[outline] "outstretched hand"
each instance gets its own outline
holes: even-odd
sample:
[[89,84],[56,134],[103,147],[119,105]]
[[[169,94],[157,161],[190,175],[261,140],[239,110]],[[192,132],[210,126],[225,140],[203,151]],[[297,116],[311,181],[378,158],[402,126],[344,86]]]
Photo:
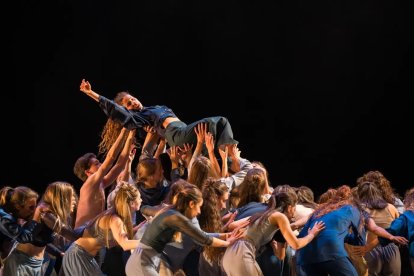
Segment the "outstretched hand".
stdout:
[[312,228],[309,228],[308,233],[313,235],[316,236],[324,229],[325,229],[325,225],[323,221],[319,221],[315,223]]
[[82,79],[80,86],[80,91],[81,91],[93,99],[98,102],[99,100],[100,95],[92,90],[91,84],[87,81],[84,79]]
[[155,129],[154,127],[149,125],[145,125],[143,128],[145,132],[146,131],[148,133],[156,133]]
[[207,124],[205,123],[199,123],[201,124],[197,124],[194,128],[194,130],[196,134],[197,138],[197,142],[203,144],[204,144],[205,140],[205,136],[207,132]]
[[80,91],[81,91],[87,94],[91,92],[92,90],[91,85],[88,80],[87,82],[85,79],[82,79],[82,81],[80,85]]
[[400,236],[392,236],[390,239],[391,241],[400,245],[407,245],[409,241],[404,237]]
[[229,245],[231,245],[236,241],[239,239],[244,237],[245,236],[246,228],[237,228],[231,232],[226,238],[226,242],[227,240],[229,243]]

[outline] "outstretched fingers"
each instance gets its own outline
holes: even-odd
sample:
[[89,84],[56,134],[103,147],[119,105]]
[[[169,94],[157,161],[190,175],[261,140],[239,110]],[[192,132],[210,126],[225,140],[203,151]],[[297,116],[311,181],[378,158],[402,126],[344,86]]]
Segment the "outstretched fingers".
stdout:
[[409,241],[404,237],[400,236],[393,236],[391,239],[393,242],[401,245],[407,245]]
[[313,227],[309,229],[309,232],[316,236],[316,235],[324,229],[325,229],[325,223],[322,221],[317,221],[313,226]]

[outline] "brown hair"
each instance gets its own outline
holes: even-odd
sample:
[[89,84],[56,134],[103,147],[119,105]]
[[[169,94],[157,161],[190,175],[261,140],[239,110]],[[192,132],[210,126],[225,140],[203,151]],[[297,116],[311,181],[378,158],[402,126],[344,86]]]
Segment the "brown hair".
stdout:
[[90,162],[91,159],[96,158],[97,158],[95,154],[93,153],[86,153],[77,159],[74,166],[73,171],[76,176],[83,181],[86,181],[87,177],[85,171],[89,169],[91,165]]
[[344,206],[345,205],[353,204],[354,202],[352,196],[351,189],[348,185],[343,185],[336,189],[336,193],[326,202],[319,205],[316,209],[314,213],[314,217],[318,218],[328,213],[338,209]]
[[359,184],[365,182],[371,182],[375,184],[380,190],[383,197],[388,203],[393,204],[394,204],[395,196],[394,192],[392,188],[389,180],[379,171],[369,171],[362,176],[357,179],[357,184]]
[[264,194],[268,184],[267,180],[266,173],[263,169],[259,168],[253,168],[248,171],[243,181],[239,186],[240,200],[237,207],[241,207],[251,202],[262,202],[262,195]]
[[[225,193],[228,192],[228,188],[225,183],[219,180],[212,178],[208,178],[204,186],[202,191],[203,199],[203,204],[201,208],[201,213],[198,218],[200,224],[200,228],[204,231],[210,233],[220,233],[223,231],[223,227],[220,210],[217,208],[220,197],[224,196]],[[206,246],[204,249],[203,253],[209,261],[218,264],[225,251],[225,248]]]
[[301,186],[297,188],[296,191],[298,198],[298,204],[300,204],[308,208],[310,208],[314,209],[317,207],[317,203],[314,202],[314,194],[312,190],[309,187],[305,186]]
[[145,158],[140,160],[136,167],[136,170],[137,182],[147,182],[155,173],[158,168],[162,167],[161,161],[159,159],[155,158]]
[[375,184],[371,182],[363,182],[358,184],[357,189],[357,194],[358,198],[365,206],[366,207],[370,209],[382,209],[387,208],[388,204],[382,196],[381,192]]
[[320,195],[318,202],[320,204],[326,203],[328,201],[335,196],[335,195],[337,191],[336,189],[331,188],[330,187],[327,191]]
[[404,201],[404,205],[407,210],[409,210],[407,209],[413,210],[414,205],[413,207],[412,205],[414,202],[414,188],[410,188],[412,189],[407,190],[405,194]]
[[[101,133],[101,140],[98,147],[99,147],[99,154],[105,155],[109,150],[116,140],[120,133],[122,129],[122,125],[119,123],[109,118],[108,118],[106,123]],[[118,92],[114,99],[114,102],[120,105],[122,105],[122,101],[125,96],[130,95],[130,93],[125,91]]]
[[202,199],[202,194],[199,188],[194,185],[190,186],[186,186],[185,188],[178,192],[176,196],[176,200],[174,204],[174,208],[181,213],[184,214],[189,206],[191,201],[192,201],[196,203],[200,202]]
[[208,177],[217,177],[213,168],[211,162],[207,157],[203,156],[198,156],[194,161],[191,167],[187,181],[190,183],[195,185],[201,190],[204,183]]
[[296,206],[298,198],[295,190],[291,187],[287,188],[285,185],[285,189],[274,190],[271,196],[268,201],[268,205],[266,210],[263,214],[251,216],[250,224],[252,224],[259,219],[258,223],[262,223],[264,219],[267,219],[273,212],[277,211],[281,213],[286,214],[288,206]]
[[39,198],[38,193],[29,188],[25,186],[19,186],[14,188],[7,186],[0,189],[0,206],[4,208],[6,212],[8,212],[15,216],[18,211],[16,206],[21,206],[25,205],[26,201],[32,198]]

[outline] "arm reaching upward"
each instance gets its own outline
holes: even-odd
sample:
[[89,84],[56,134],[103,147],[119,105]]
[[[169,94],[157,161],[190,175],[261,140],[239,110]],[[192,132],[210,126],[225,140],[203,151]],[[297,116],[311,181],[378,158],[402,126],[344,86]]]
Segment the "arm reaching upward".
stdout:
[[104,188],[113,183],[119,175],[124,169],[126,165],[129,158],[129,153],[131,152],[132,144],[135,134],[135,130],[131,130],[133,131],[129,131],[128,135],[124,144],[124,146],[115,164],[105,176],[103,180],[103,184]]
[[80,91],[81,91],[93,99],[97,102],[99,102],[99,99],[100,95],[92,90],[91,85],[89,82],[84,79],[82,79],[80,86]]

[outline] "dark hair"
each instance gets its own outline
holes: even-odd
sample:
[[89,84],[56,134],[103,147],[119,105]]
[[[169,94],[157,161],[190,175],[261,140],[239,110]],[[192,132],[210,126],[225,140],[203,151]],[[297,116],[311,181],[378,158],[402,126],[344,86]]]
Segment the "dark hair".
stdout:
[[77,159],[74,166],[73,171],[76,176],[83,181],[86,181],[87,177],[85,171],[89,169],[91,165],[90,162],[91,159],[96,158],[97,158],[95,154],[93,153],[86,153]]
[[388,203],[393,204],[394,204],[395,196],[393,189],[391,186],[390,181],[379,171],[369,171],[362,176],[357,179],[357,185],[364,182],[371,182],[375,184],[380,190],[383,197]]
[[382,198],[381,192],[375,184],[371,182],[363,182],[358,184],[357,189],[357,194],[360,201],[366,207],[370,209],[382,209],[387,208],[388,204],[383,197]]
[[193,185],[189,186],[186,186],[183,190],[179,191],[177,195],[176,196],[176,201],[174,205],[175,209],[184,215],[191,202],[192,201],[196,203],[202,201],[202,194],[200,190],[197,186]]
[[238,186],[234,186],[229,193],[229,204],[231,208],[237,208],[240,198],[240,185]]
[[268,184],[267,179],[266,173],[263,169],[259,168],[253,168],[248,170],[247,174],[242,182],[239,187],[240,199],[238,206],[239,208],[251,202],[262,202],[262,197]]
[[290,189],[286,189],[283,191],[274,191],[268,201],[267,209],[263,214],[259,215],[253,215],[249,223],[252,224],[259,219],[259,224],[263,222],[263,220],[269,217],[273,212],[277,211],[286,214],[288,206],[296,206],[298,198],[294,189],[291,186]]
[[183,179],[179,179],[172,184],[171,185],[167,194],[163,202],[164,204],[168,204],[169,205],[173,204],[174,198],[179,192],[183,190],[187,187],[191,187],[195,185],[191,184]]
[[144,182],[148,181],[150,177],[154,175],[157,169],[162,167],[162,165],[159,159],[155,158],[145,158],[140,160],[136,167],[136,170],[137,182]]

